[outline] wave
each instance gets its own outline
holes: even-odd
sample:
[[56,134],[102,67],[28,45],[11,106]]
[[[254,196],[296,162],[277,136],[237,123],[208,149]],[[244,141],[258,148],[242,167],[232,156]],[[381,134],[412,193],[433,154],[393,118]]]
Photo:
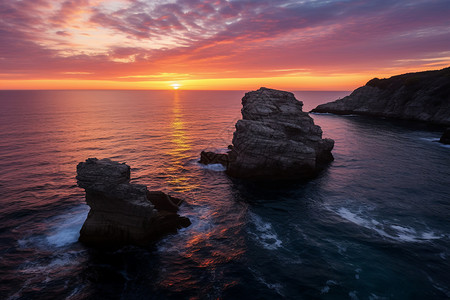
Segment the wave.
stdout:
[[282,247],[282,242],[279,238],[272,226],[271,223],[263,221],[261,217],[251,212],[249,213],[251,224],[255,225],[254,226],[254,231],[249,230],[250,236],[260,244],[267,250],[275,250]]
[[326,284],[321,290],[321,294],[325,294],[329,292],[331,287],[331,286],[335,286],[338,285],[336,281],[331,280],[327,280]]
[[373,231],[386,238],[402,242],[423,242],[443,238],[445,235],[438,234],[432,231],[420,231],[404,225],[391,224],[387,221],[379,221],[360,211],[357,213],[352,212],[346,208],[342,207],[334,212],[344,219],[357,225]]
[[445,144],[438,142],[440,141],[440,137],[424,137],[420,138],[420,140],[428,142],[437,143],[439,146],[450,149],[450,145]]
[[258,281],[263,284],[268,288],[275,291],[278,294],[283,297],[284,297],[283,290],[283,285],[279,283],[270,283],[263,277],[261,273],[254,269],[249,267],[249,269],[253,274]]
[[18,240],[17,242],[20,248],[25,248],[37,246],[40,248],[55,248],[65,247],[77,242],[79,237],[80,230],[87,216],[89,209],[87,205],[83,205],[74,209],[69,212],[51,219],[44,225],[44,232],[32,232],[28,235]]
[[226,171],[226,167],[225,167],[221,164],[210,164],[206,165],[198,163],[204,169],[210,170],[212,171],[221,172]]

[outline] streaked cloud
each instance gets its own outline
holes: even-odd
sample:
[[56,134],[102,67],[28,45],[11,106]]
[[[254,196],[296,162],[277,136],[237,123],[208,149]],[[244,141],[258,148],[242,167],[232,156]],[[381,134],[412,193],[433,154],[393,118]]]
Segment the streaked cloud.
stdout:
[[0,1],[0,79],[55,79],[74,76],[85,79],[108,80],[169,80],[170,76],[187,79],[250,78],[277,76],[320,76],[330,74],[387,73],[410,68],[442,67],[450,64],[450,6],[447,0],[413,0],[409,1],[365,0],[290,1],[246,0],[183,0],[161,1],[117,0],[113,1],[87,0],[51,1],[47,0]]

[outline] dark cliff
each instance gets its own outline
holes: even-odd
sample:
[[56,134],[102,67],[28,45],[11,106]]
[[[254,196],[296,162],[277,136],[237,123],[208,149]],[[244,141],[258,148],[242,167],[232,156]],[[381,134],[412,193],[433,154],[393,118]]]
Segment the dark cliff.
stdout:
[[375,78],[369,81],[366,85],[359,88],[354,91],[350,95],[335,101],[317,106],[312,112],[342,114],[353,114],[377,116],[399,119],[419,121],[424,121],[437,124],[450,125],[450,67],[441,70],[412,73],[394,76],[387,79],[381,79]]

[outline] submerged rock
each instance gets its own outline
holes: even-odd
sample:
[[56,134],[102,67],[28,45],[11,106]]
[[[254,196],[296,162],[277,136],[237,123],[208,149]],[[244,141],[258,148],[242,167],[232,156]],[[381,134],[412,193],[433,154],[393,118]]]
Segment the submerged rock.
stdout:
[[217,153],[211,152],[202,151],[200,156],[200,160],[199,162],[206,165],[211,164],[221,164],[225,167],[227,167],[229,161],[228,154]]
[[439,141],[441,143],[446,144],[450,144],[450,128],[447,128],[444,132]]
[[[297,100],[292,93],[288,92],[265,88],[260,88],[259,90],[247,93],[242,99],[242,119],[235,124],[236,130],[233,137],[231,150],[226,154],[214,154],[220,155],[220,160],[215,159],[215,155],[202,152],[201,162],[209,163],[205,157],[212,158],[210,163],[221,163],[227,167],[226,173],[234,177],[267,180],[294,179],[311,178],[328,163],[334,159],[331,153],[335,142],[330,139],[322,139],[322,129],[314,123],[313,119],[307,113],[302,111],[303,102]],[[227,155],[226,160],[222,155]]]
[[386,79],[381,79],[375,78],[369,81],[366,85],[355,90],[348,96],[335,101],[317,106],[312,112],[342,114],[354,114],[375,116],[399,119],[419,121],[424,121],[437,124],[450,125],[450,68],[446,68],[441,70],[405,74],[396,76]]
[[86,190],[86,202],[91,208],[87,218],[80,232],[80,241],[89,244],[95,245],[126,244],[147,245],[165,234],[175,232],[180,228],[189,226],[191,222],[187,218],[181,217],[176,213],[182,201],[160,192],[154,192],[148,191],[145,185],[129,183],[130,177],[130,167],[126,164],[104,159],[89,158],[84,162],[80,162],[77,166],[77,184]]

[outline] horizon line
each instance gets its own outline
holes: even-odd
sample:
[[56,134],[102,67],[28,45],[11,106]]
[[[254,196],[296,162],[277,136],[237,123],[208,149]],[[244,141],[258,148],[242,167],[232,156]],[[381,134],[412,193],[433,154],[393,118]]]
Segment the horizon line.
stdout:
[[[0,91],[171,91],[175,92],[182,91],[252,91],[252,89],[100,89],[90,89],[68,88],[63,89],[0,89]],[[287,91],[309,92],[350,92],[354,90],[306,90],[304,89],[300,90],[294,89],[290,89]],[[282,90],[282,89],[272,88],[278,90]],[[286,91],[284,88],[283,91]]]

